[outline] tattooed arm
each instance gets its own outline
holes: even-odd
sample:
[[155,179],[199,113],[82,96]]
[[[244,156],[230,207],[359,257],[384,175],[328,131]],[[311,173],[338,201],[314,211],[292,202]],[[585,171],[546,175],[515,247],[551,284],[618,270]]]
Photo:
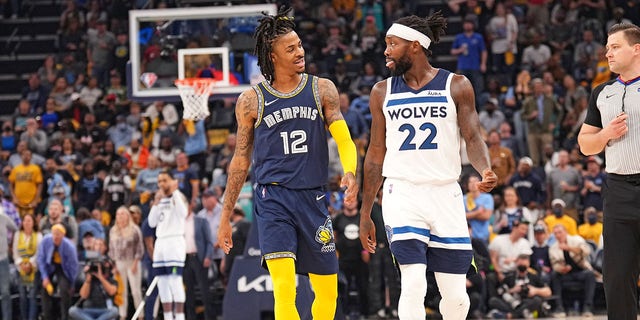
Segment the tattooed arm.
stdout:
[[318,82],[319,89],[325,122],[328,127],[336,121],[340,120],[344,120],[343,116],[340,110],[339,94],[337,89],[333,82],[327,79],[320,78]]
[[233,246],[232,239],[232,234],[230,222],[230,217],[242,187],[246,179],[251,162],[251,158],[253,149],[254,131],[254,125],[257,118],[258,99],[254,89],[248,89],[240,95],[237,101],[235,112],[238,126],[236,148],[228,168],[228,177],[220,224],[218,231],[218,243],[227,255]]
[[466,143],[467,153],[470,162],[475,169],[482,174],[482,181],[477,184],[481,192],[490,192],[497,184],[497,175],[492,171],[487,146],[481,135],[481,128],[478,116],[475,107],[475,97],[473,88],[470,82],[466,77],[459,75],[455,75],[451,82],[451,94],[455,102],[457,110],[457,119],[461,134]]
[[382,110],[382,106],[386,93],[386,81],[380,81],[373,88],[370,95],[370,109],[372,117],[370,142],[364,163],[364,175],[362,204],[360,212],[360,238],[363,248],[371,253],[375,253],[376,243],[375,227],[370,216],[374,200],[383,180],[382,173],[382,167],[386,151],[386,121]]

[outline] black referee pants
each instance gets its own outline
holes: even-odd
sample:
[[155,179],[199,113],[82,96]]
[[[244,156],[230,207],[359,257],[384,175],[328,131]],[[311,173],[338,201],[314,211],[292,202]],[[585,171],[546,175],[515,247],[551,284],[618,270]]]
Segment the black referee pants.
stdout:
[[638,312],[638,282],[640,271],[640,174],[627,176],[608,174],[603,190],[604,200],[604,226],[603,233],[604,239],[603,268],[604,284],[607,306],[608,319],[623,320],[635,320]]

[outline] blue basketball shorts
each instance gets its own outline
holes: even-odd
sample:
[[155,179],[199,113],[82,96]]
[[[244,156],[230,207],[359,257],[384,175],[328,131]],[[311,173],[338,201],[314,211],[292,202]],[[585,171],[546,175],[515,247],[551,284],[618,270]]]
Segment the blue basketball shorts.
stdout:
[[333,230],[325,199],[326,195],[322,188],[310,189],[290,189],[277,185],[258,185],[255,190],[254,200],[255,206],[255,214],[262,257],[263,266],[266,266],[266,260],[270,259],[291,257],[295,260],[296,272],[302,274],[310,273],[323,275],[334,274],[338,272],[338,265],[333,234]]

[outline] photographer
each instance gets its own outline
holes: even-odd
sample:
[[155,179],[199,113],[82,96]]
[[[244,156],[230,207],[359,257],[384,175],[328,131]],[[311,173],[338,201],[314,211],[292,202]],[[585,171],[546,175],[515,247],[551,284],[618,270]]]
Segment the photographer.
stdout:
[[98,253],[96,257],[88,259],[87,263],[84,268],[85,280],[79,291],[80,299],[78,303],[69,309],[69,314],[71,319],[82,320],[102,320],[117,319],[119,315],[117,306],[114,303],[114,297],[117,293],[118,283],[115,278],[113,263],[103,254],[106,250],[106,246],[103,239],[95,238],[93,249]]
[[489,307],[493,309],[490,313],[494,314],[503,312],[507,314],[507,318],[511,318],[509,314],[514,318],[531,318],[536,311],[539,315],[544,312],[543,307],[544,298],[550,297],[552,293],[551,289],[546,285],[530,266],[530,258],[528,254],[522,254],[517,257],[516,262],[517,268],[515,272],[508,274],[502,284],[498,289],[499,297],[491,297],[489,301]]

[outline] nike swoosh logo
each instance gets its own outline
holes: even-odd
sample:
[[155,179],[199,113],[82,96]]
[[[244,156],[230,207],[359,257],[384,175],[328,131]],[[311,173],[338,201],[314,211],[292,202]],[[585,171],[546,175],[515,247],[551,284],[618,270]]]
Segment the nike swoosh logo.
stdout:
[[318,201],[324,198],[325,197],[324,193],[323,195],[317,195],[316,197],[316,201]]
[[265,102],[265,106],[268,106],[273,103],[279,100],[279,98],[276,99],[268,102]]
[[612,94],[610,95],[606,95],[605,98],[607,99],[617,94]]

